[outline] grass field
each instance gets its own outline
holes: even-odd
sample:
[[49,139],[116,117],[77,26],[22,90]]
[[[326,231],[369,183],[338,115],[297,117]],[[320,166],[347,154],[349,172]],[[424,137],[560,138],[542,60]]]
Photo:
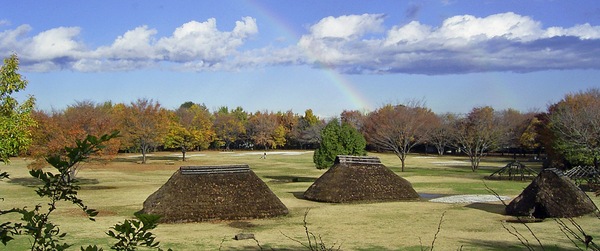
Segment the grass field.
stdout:
[[[500,202],[464,204],[448,204],[431,202],[424,198],[419,201],[355,204],[337,204],[321,203],[304,200],[298,197],[325,171],[315,169],[312,163],[312,152],[297,151],[270,152],[266,159],[259,159],[263,152],[188,152],[189,161],[180,162],[175,153],[158,153],[151,156],[148,165],[136,164],[140,157],[136,155],[121,155],[111,163],[104,165],[86,165],[77,175],[84,183],[79,194],[86,204],[100,212],[95,223],[89,221],[79,209],[69,204],[61,204],[51,220],[67,233],[66,241],[74,244],[73,250],[79,250],[79,246],[97,244],[107,250],[112,240],[104,234],[111,226],[128,218],[141,209],[144,200],[166,182],[175,170],[185,165],[246,164],[267,184],[289,209],[289,215],[271,219],[175,224],[161,224],[154,231],[163,247],[181,250],[259,250],[254,240],[232,240],[234,235],[240,233],[254,233],[263,248],[281,250],[302,250],[303,246],[285,236],[307,242],[303,226],[303,217],[306,210],[310,209],[307,219],[309,230],[322,237],[323,242],[328,245],[341,245],[341,250],[420,250],[431,245],[442,215],[444,216],[435,244],[435,250],[511,250],[523,250],[519,240],[503,228],[503,221],[513,218],[503,215],[504,207]],[[411,182],[417,192],[424,195],[489,194],[486,190],[483,178],[509,162],[511,158],[491,157],[485,158],[479,171],[472,173],[466,158],[452,156],[412,155],[408,157],[406,171],[400,173],[400,160],[393,154],[369,153],[380,158],[383,164]],[[14,159],[11,165],[3,166],[1,170],[9,172],[12,180],[0,183],[0,209],[26,206],[30,208],[45,201],[38,199],[26,168],[27,160]],[[566,250],[575,249],[559,228],[556,222],[550,219],[543,222],[528,224],[547,250]],[[486,180],[485,184],[501,195],[516,197],[529,182],[499,181]],[[574,219],[592,236],[600,232],[600,225],[596,216],[586,216]],[[29,244],[29,239],[20,238],[6,247],[0,245],[0,250],[26,250]],[[515,228],[533,244],[537,243],[522,224],[504,223],[509,228]],[[526,162],[529,167],[539,168],[540,163]],[[600,201],[597,197],[592,197],[597,205]],[[0,218],[0,223],[11,219]]]

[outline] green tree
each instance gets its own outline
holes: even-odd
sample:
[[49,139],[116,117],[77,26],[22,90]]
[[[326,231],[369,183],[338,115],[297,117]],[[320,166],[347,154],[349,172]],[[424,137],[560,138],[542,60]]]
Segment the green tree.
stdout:
[[319,148],[314,151],[313,160],[318,169],[323,169],[331,167],[333,164],[337,155],[351,155],[362,156],[366,155],[366,141],[362,135],[352,126],[350,124],[344,123],[340,124],[339,119],[333,119],[325,126],[321,133],[321,140]]
[[17,56],[13,54],[9,57],[4,59],[4,63],[0,68],[0,162],[8,163],[11,156],[14,156],[25,150],[31,144],[32,138],[31,128],[36,125],[31,115],[36,100],[31,96],[21,104],[11,95],[26,88],[28,82],[22,75],[18,73],[19,63]]

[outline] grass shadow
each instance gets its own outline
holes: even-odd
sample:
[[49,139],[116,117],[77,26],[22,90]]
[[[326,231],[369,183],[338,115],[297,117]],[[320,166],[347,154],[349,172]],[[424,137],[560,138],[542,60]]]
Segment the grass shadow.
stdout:
[[477,202],[468,205],[465,207],[470,208],[485,211],[491,213],[503,215],[505,215],[505,207],[503,204],[491,203],[487,203]]
[[[147,162],[152,161],[177,161],[182,160],[182,156],[146,156],[146,160]],[[120,157],[113,159],[113,162],[127,162],[132,163],[141,162],[142,160],[142,156],[131,156],[129,157]]]
[[[6,182],[9,182],[7,183],[15,184],[27,187],[37,187],[44,184],[43,182],[38,179],[31,177],[28,177],[24,178],[12,178]],[[78,183],[76,184],[81,186],[99,184],[100,182],[96,179],[81,178],[77,178]]]
[[[527,250],[527,247],[522,244],[517,240],[511,241],[498,241],[477,239],[477,240],[473,239],[469,239],[464,241],[470,244],[466,244],[465,247],[477,247],[478,250]],[[558,250],[565,250],[565,248],[563,247],[552,246],[548,245],[547,247],[545,244],[543,250],[549,251]],[[530,245],[536,250],[541,249],[535,240],[531,237],[529,241]]]
[[304,198],[304,192],[288,192],[291,193],[295,198],[303,200],[308,200]]

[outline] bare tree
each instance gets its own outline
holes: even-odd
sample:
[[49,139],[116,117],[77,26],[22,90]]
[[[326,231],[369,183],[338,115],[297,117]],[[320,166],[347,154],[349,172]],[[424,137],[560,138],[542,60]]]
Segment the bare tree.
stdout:
[[450,145],[451,138],[451,122],[455,119],[456,115],[449,113],[437,115],[437,119],[433,120],[431,126],[432,126],[431,130],[427,136],[427,141],[431,144],[437,149],[438,155],[443,155],[446,147]]
[[434,113],[420,102],[410,102],[406,105],[386,105],[368,115],[364,128],[365,136],[370,144],[393,152],[398,156],[402,163],[402,172],[405,168],[405,162],[407,155],[415,145],[422,143],[431,128],[432,121],[436,118]]
[[478,169],[482,157],[486,155],[488,151],[490,151],[497,147],[498,142],[502,134],[501,128],[499,125],[499,116],[495,113],[493,108],[488,106],[475,108],[465,117],[457,119],[453,122],[452,137],[453,138],[452,143],[456,149],[466,154],[470,159],[472,171],[474,172]]

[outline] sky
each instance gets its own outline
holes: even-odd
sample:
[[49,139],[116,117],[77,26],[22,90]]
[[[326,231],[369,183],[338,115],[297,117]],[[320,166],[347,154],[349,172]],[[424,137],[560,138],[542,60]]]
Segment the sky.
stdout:
[[490,106],[498,110],[511,108],[523,111],[545,111],[548,105],[557,102],[567,94],[600,87],[600,3],[596,0],[561,1],[557,0],[424,0],[420,1],[376,0],[218,0],[141,1],[105,0],[101,1],[45,0],[3,1],[0,11],[0,56],[4,58],[16,52],[20,60],[21,72],[29,82],[28,88],[17,95],[20,99],[33,94],[38,109],[47,111],[63,109],[80,101],[130,103],[142,98],[155,100],[167,109],[175,109],[187,101],[204,104],[211,110],[224,106],[231,108],[240,106],[247,111],[291,111],[302,115],[307,108],[322,117],[338,116],[344,110],[372,111],[383,105],[422,101],[436,113],[468,113],[473,107]]

